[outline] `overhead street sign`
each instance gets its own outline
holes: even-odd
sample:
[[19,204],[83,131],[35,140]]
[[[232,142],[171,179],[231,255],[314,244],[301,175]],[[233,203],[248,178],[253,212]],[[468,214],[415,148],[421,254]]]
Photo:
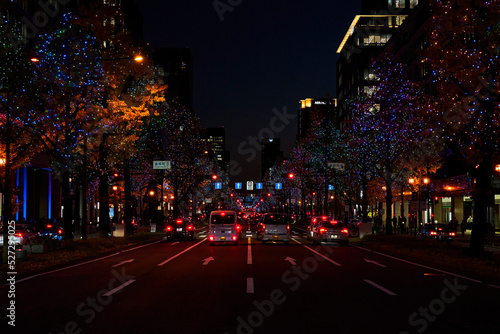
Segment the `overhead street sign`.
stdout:
[[171,168],[171,161],[153,161],[153,169],[158,170],[170,170]]
[[240,182],[236,183],[235,184],[235,189],[240,190],[238,189],[242,189],[242,183],[238,183]]
[[275,188],[275,189],[279,190],[282,189],[282,183],[276,183]]
[[247,180],[246,185],[247,190],[251,191],[254,190],[254,182],[252,181],[248,181]]
[[340,171],[344,171],[345,169],[345,163],[339,162],[328,162],[328,167],[333,168]]

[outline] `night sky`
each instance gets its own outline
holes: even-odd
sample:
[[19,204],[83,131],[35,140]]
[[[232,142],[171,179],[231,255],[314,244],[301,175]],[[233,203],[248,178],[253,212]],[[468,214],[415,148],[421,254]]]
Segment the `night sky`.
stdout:
[[282,149],[286,153],[293,145],[297,129],[297,118],[285,117],[285,121],[274,120],[276,113],[297,115],[298,101],[308,97],[336,96],[335,77],[336,51],[355,15],[360,13],[361,1],[309,0],[290,0],[286,1],[268,0],[218,0],[222,4],[237,4],[232,11],[216,10],[212,0],[172,0],[166,1],[142,0],[137,2],[144,17],[144,40],[152,46],[163,47],[188,47],[192,50],[194,65],[194,108],[204,127],[226,127],[227,148],[231,150],[231,159],[236,161],[242,168],[241,172],[233,173],[231,181],[255,180],[259,177],[260,159],[252,159],[252,146],[248,138],[272,132],[282,140]]

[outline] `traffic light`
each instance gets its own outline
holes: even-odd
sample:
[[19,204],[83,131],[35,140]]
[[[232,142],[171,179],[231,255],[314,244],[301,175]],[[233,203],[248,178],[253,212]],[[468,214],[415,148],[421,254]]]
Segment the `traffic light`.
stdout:
[[295,175],[293,173],[289,173],[288,176],[289,179],[294,179]]
[[217,180],[218,176],[215,174],[212,175],[212,180],[215,180],[213,181]]

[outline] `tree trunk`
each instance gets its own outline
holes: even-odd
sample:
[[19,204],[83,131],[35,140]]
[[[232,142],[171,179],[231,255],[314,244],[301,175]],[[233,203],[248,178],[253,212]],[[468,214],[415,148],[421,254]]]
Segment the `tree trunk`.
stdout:
[[62,176],[62,181],[61,185],[62,191],[63,215],[64,235],[64,240],[73,240],[73,227],[72,223],[73,217],[73,201],[71,197],[70,179],[70,175],[69,171],[65,171]]
[[124,219],[126,236],[130,236],[134,233],[134,229],[132,225],[133,213],[132,202],[133,202],[131,193],[132,191],[132,184],[131,177],[130,162],[128,158],[124,161],[124,197],[125,202],[124,215]]
[[99,237],[105,238],[109,236],[110,232],[109,200],[109,182],[108,178],[107,157],[107,152],[106,143],[107,135],[104,133],[102,141],[99,147],[99,168],[100,172],[99,179],[99,230]]
[[485,238],[487,230],[487,222],[488,224],[487,212],[488,206],[491,202],[491,196],[492,196],[489,177],[490,173],[489,168],[491,164],[491,158],[489,157],[484,159],[483,163],[479,166],[477,175],[476,176],[476,180],[473,198],[474,198],[474,216],[469,250],[471,255],[476,256],[482,256],[484,251]]
[[390,182],[386,182],[387,193],[386,198],[386,233],[387,235],[391,235],[393,231],[392,222],[392,202],[393,198],[392,193],[392,183]]

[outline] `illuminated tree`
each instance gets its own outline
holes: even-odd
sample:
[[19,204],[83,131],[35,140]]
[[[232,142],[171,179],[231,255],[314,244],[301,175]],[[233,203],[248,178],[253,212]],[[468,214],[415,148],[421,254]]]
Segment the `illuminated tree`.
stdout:
[[52,159],[52,168],[61,181],[65,236],[68,240],[73,238],[73,205],[70,190],[76,186],[70,182],[75,176],[76,167],[81,165],[81,146],[85,138],[98,127],[99,115],[102,109],[101,103],[103,94],[103,88],[102,83],[104,75],[101,63],[100,49],[93,34],[82,26],[69,14],[65,14],[56,30],[41,35],[35,46],[36,65],[39,76],[39,83],[42,88],[41,100],[42,104],[34,114],[24,119],[25,124],[33,135],[38,139]]
[[470,248],[472,254],[481,255],[484,249],[484,239],[487,227],[487,208],[494,203],[489,179],[493,173],[493,165],[499,159],[500,129],[499,124],[500,118],[499,97],[500,3],[497,1],[463,0],[443,1],[431,0],[433,15],[427,26],[430,37],[429,46],[424,55],[431,68],[437,99],[436,123],[449,148],[469,166],[469,171],[476,179],[474,193],[474,218]]
[[380,80],[380,84],[376,92],[363,103],[358,105],[359,109],[355,112],[360,116],[357,127],[367,131],[365,140],[370,146],[370,153],[376,158],[375,169],[375,174],[384,180],[386,188],[386,228],[387,234],[392,234],[392,205],[393,197],[392,192],[394,183],[403,177],[406,170],[420,166],[424,166],[435,154],[433,150],[428,150],[429,144],[433,142],[435,135],[425,120],[425,115],[433,108],[428,99],[417,84],[405,79],[405,68],[400,64],[393,64],[390,60],[383,63],[375,64],[377,76]]
[[[38,89],[35,80],[36,76],[33,67],[29,60],[26,50],[13,44],[9,37],[19,31],[19,27],[2,15],[0,20],[0,75],[0,174],[3,182],[1,189],[3,200],[2,214],[3,230],[3,240],[7,240],[7,229],[6,225],[12,218],[15,211],[15,195],[13,191],[11,171],[20,168],[27,163],[34,153],[38,151],[39,146],[25,130],[22,118],[29,114],[36,105]],[[6,263],[8,253],[7,249],[8,243],[4,242],[3,259]]]

